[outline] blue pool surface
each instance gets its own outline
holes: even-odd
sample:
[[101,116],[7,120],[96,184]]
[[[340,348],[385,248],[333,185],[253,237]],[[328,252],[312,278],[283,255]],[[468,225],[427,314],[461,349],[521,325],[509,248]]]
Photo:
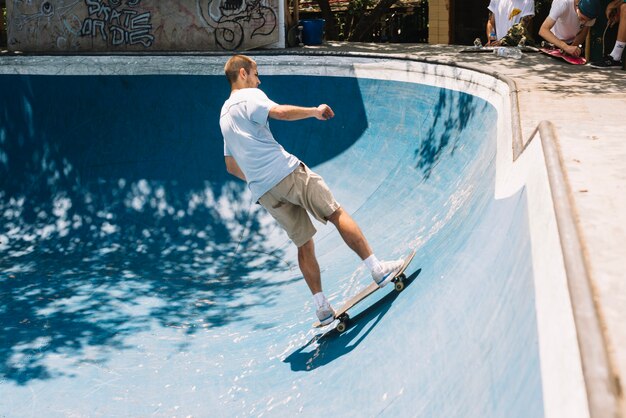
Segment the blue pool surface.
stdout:
[[[413,248],[418,252],[408,271],[409,283],[401,294],[387,287],[354,309],[352,327],[344,333],[310,328],[315,316],[310,295],[297,267],[295,247],[259,205],[252,202],[244,184],[225,172],[218,111],[230,91],[223,75],[0,75],[0,322],[0,416],[187,417],[281,416],[490,417],[539,417],[544,415],[527,202],[524,188],[507,198],[494,199],[497,111],[483,99],[458,91],[405,82],[351,77],[261,75],[261,88],[276,102],[312,106],[327,102],[337,114],[331,121],[269,122],[275,136],[284,146],[325,178],[340,203],[356,218],[380,259],[400,257]],[[336,308],[369,282],[368,272],[331,226],[317,225],[316,244],[325,290]]]

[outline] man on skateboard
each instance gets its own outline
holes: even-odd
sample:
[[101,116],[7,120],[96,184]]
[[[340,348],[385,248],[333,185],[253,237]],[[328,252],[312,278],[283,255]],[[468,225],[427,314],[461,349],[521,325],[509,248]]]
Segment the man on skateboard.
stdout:
[[303,107],[288,105],[280,105],[270,100],[258,87],[260,83],[256,62],[245,55],[235,55],[229,59],[225,66],[225,73],[231,87],[230,97],[225,101],[220,114],[220,126],[224,141],[224,153],[227,172],[247,182],[255,201],[259,203],[274,217],[297,247],[299,267],[313,296],[317,317],[324,326],[334,320],[334,311],[322,290],[320,269],[316,258],[313,237],[316,231],[310,219],[309,214],[324,224],[328,221],[334,224],[345,242],[365,263],[371,272],[373,280],[381,287],[386,285],[402,267],[403,260],[382,262],[378,260],[358,225],[347,212],[343,210],[322,178],[311,170],[296,157],[286,151],[274,138],[269,128],[268,118],[291,121],[314,117],[319,120],[328,120],[334,116],[333,110],[326,103],[315,107]]

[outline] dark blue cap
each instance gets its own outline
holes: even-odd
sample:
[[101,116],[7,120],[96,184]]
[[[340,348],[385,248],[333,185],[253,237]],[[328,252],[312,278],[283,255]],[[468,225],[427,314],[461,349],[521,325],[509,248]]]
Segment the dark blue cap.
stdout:
[[580,0],[578,4],[579,9],[582,14],[591,19],[595,19],[598,15],[599,11],[599,4],[598,0]]

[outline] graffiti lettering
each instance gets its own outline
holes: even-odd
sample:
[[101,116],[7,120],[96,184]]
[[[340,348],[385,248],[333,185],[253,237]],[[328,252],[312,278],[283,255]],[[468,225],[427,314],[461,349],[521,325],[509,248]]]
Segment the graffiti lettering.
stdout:
[[245,41],[251,40],[256,36],[270,36],[277,27],[277,17],[274,9],[266,5],[268,1],[260,0],[207,0],[197,0],[199,9],[204,20],[214,31],[217,45],[221,48],[227,50],[234,50],[242,46]]
[[107,35],[105,29],[105,22],[101,20],[87,19],[83,22],[81,33],[83,35],[90,35],[93,37],[100,35],[103,40],[107,41]]
[[131,8],[138,6],[141,0],[126,0],[126,6],[130,8],[120,9],[122,2],[121,0],[85,0],[89,16],[83,22],[81,32],[81,36],[91,36],[93,39],[98,37],[114,46],[131,45],[140,44],[147,48],[151,46],[154,42],[154,37],[151,33],[152,28],[150,12],[140,12]]
[[159,49],[176,51],[180,48],[199,50],[221,49],[226,50],[249,49],[274,43],[279,39],[278,29],[282,23],[278,13],[281,0],[125,0],[0,0],[0,4],[12,3],[12,12],[7,24],[8,38],[7,42],[10,49],[29,51],[101,51]]

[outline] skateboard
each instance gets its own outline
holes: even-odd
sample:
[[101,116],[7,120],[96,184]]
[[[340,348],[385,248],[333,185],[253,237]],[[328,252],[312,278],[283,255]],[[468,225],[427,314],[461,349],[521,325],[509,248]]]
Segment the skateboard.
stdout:
[[565,54],[562,50],[554,48],[539,48],[540,52],[544,54],[548,55],[554,58],[561,59],[571,64],[576,65],[584,65],[588,61],[583,57],[576,57]]
[[[350,318],[347,311],[369,296],[373,293],[380,289],[376,283],[373,282],[362,290],[343,305],[335,314],[335,319],[339,321],[335,328],[337,332],[342,333],[346,330],[349,324]],[[391,281],[394,285],[395,291],[400,292],[404,289],[405,285],[406,276],[404,273],[406,269],[413,259],[417,251],[412,250],[405,258],[401,268]],[[316,328],[321,328],[326,326],[317,321],[312,326]]]

